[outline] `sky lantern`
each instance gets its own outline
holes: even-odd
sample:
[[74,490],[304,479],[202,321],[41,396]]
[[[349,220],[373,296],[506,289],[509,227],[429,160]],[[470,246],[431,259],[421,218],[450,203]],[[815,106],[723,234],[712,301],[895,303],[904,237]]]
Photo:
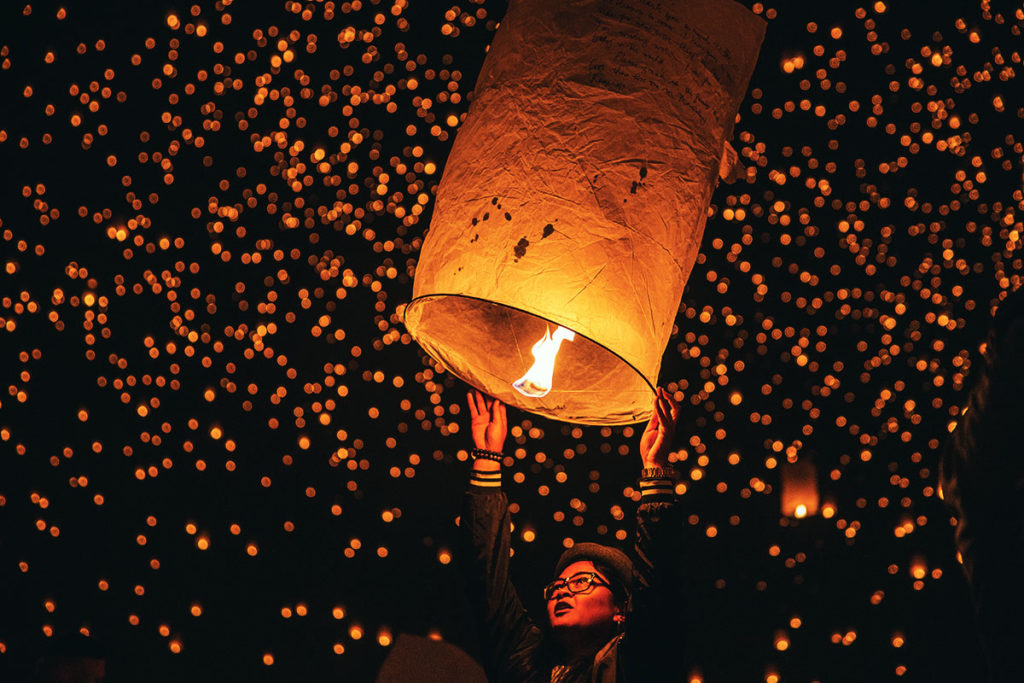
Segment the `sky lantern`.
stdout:
[[763,38],[764,22],[739,4],[728,1],[599,0],[587,3],[514,0],[498,31],[480,73],[471,107],[448,158],[416,271],[413,296],[404,316],[410,333],[435,360],[473,386],[520,408],[560,420],[593,424],[625,424],[645,420],[684,286],[698,252],[711,197],[719,177],[730,174],[736,155],[727,144]]
[[817,514],[819,507],[819,495],[817,479],[817,472],[813,462],[806,458],[784,464],[781,470],[781,513],[785,516],[799,519]]

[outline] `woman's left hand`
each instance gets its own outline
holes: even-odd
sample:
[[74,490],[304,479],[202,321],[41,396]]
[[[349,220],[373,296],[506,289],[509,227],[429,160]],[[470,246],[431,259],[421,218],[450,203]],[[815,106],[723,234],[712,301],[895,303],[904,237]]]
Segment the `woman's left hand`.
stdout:
[[666,390],[659,386],[654,402],[654,412],[641,437],[639,445],[644,468],[663,467],[669,466],[668,456],[680,411],[680,407]]

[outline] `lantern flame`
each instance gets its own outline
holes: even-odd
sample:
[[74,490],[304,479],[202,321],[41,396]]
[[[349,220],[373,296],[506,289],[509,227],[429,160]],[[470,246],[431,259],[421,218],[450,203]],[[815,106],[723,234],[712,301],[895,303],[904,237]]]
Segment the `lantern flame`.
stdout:
[[575,333],[559,325],[553,335],[546,327],[544,336],[533,345],[531,352],[535,360],[533,364],[524,376],[513,383],[513,387],[523,395],[534,398],[541,398],[551,391],[554,366],[557,354],[563,341],[574,341]]

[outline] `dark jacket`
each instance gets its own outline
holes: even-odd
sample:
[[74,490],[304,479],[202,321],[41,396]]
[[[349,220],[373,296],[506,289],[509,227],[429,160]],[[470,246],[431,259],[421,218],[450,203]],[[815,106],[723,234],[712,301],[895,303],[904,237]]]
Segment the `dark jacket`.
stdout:
[[973,593],[981,634],[989,652],[992,682],[1007,683],[1024,678],[1024,579],[1024,452],[1020,432],[1024,411],[1024,364],[1020,358],[1024,348],[1024,291],[1019,290],[1001,305],[987,343],[983,362],[970,397],[943,455],[940,471],[941,491],[957,518],[956,549]]
[[[662,496],[659,502],[642,501],[638,509],[634,560],[634,584],[630,608],[623,631],[594,655],[593,662],[584,662],[562,681],[585,681],[589,683],[650,683],[683,681],[682,649],[685,624],[681,564],[682,520],[673,496]],[[460,561],[481,630],[482,663],[491,683],[552,682],[552,670],[543,633],[527,614],[509,578],[510,539],[511,535],[507,496],[498,488],[469,487],[460,524],[463,546]]]

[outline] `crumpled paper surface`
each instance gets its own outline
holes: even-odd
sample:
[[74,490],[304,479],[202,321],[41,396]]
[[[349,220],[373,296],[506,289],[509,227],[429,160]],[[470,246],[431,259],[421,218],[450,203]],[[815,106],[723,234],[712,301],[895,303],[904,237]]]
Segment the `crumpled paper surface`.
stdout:
[[[698,252],[710,199],[723,164],[723,152],[757,57],[764,30],[763,21],[731,0],[513,0],[484,62],[471,107],[448,158],[415,276],[413,298],[406,310],[406,327],[433,358],[473,385],[516,406],[557,419],[594,424],[623,424],[647,419],[662,357],[688,275]],[[509,386],[531,365],[530,346],[543,334],[545,321],[570,328],[583,336],[562,345],[551,394],[538,400],[521,396]]]

